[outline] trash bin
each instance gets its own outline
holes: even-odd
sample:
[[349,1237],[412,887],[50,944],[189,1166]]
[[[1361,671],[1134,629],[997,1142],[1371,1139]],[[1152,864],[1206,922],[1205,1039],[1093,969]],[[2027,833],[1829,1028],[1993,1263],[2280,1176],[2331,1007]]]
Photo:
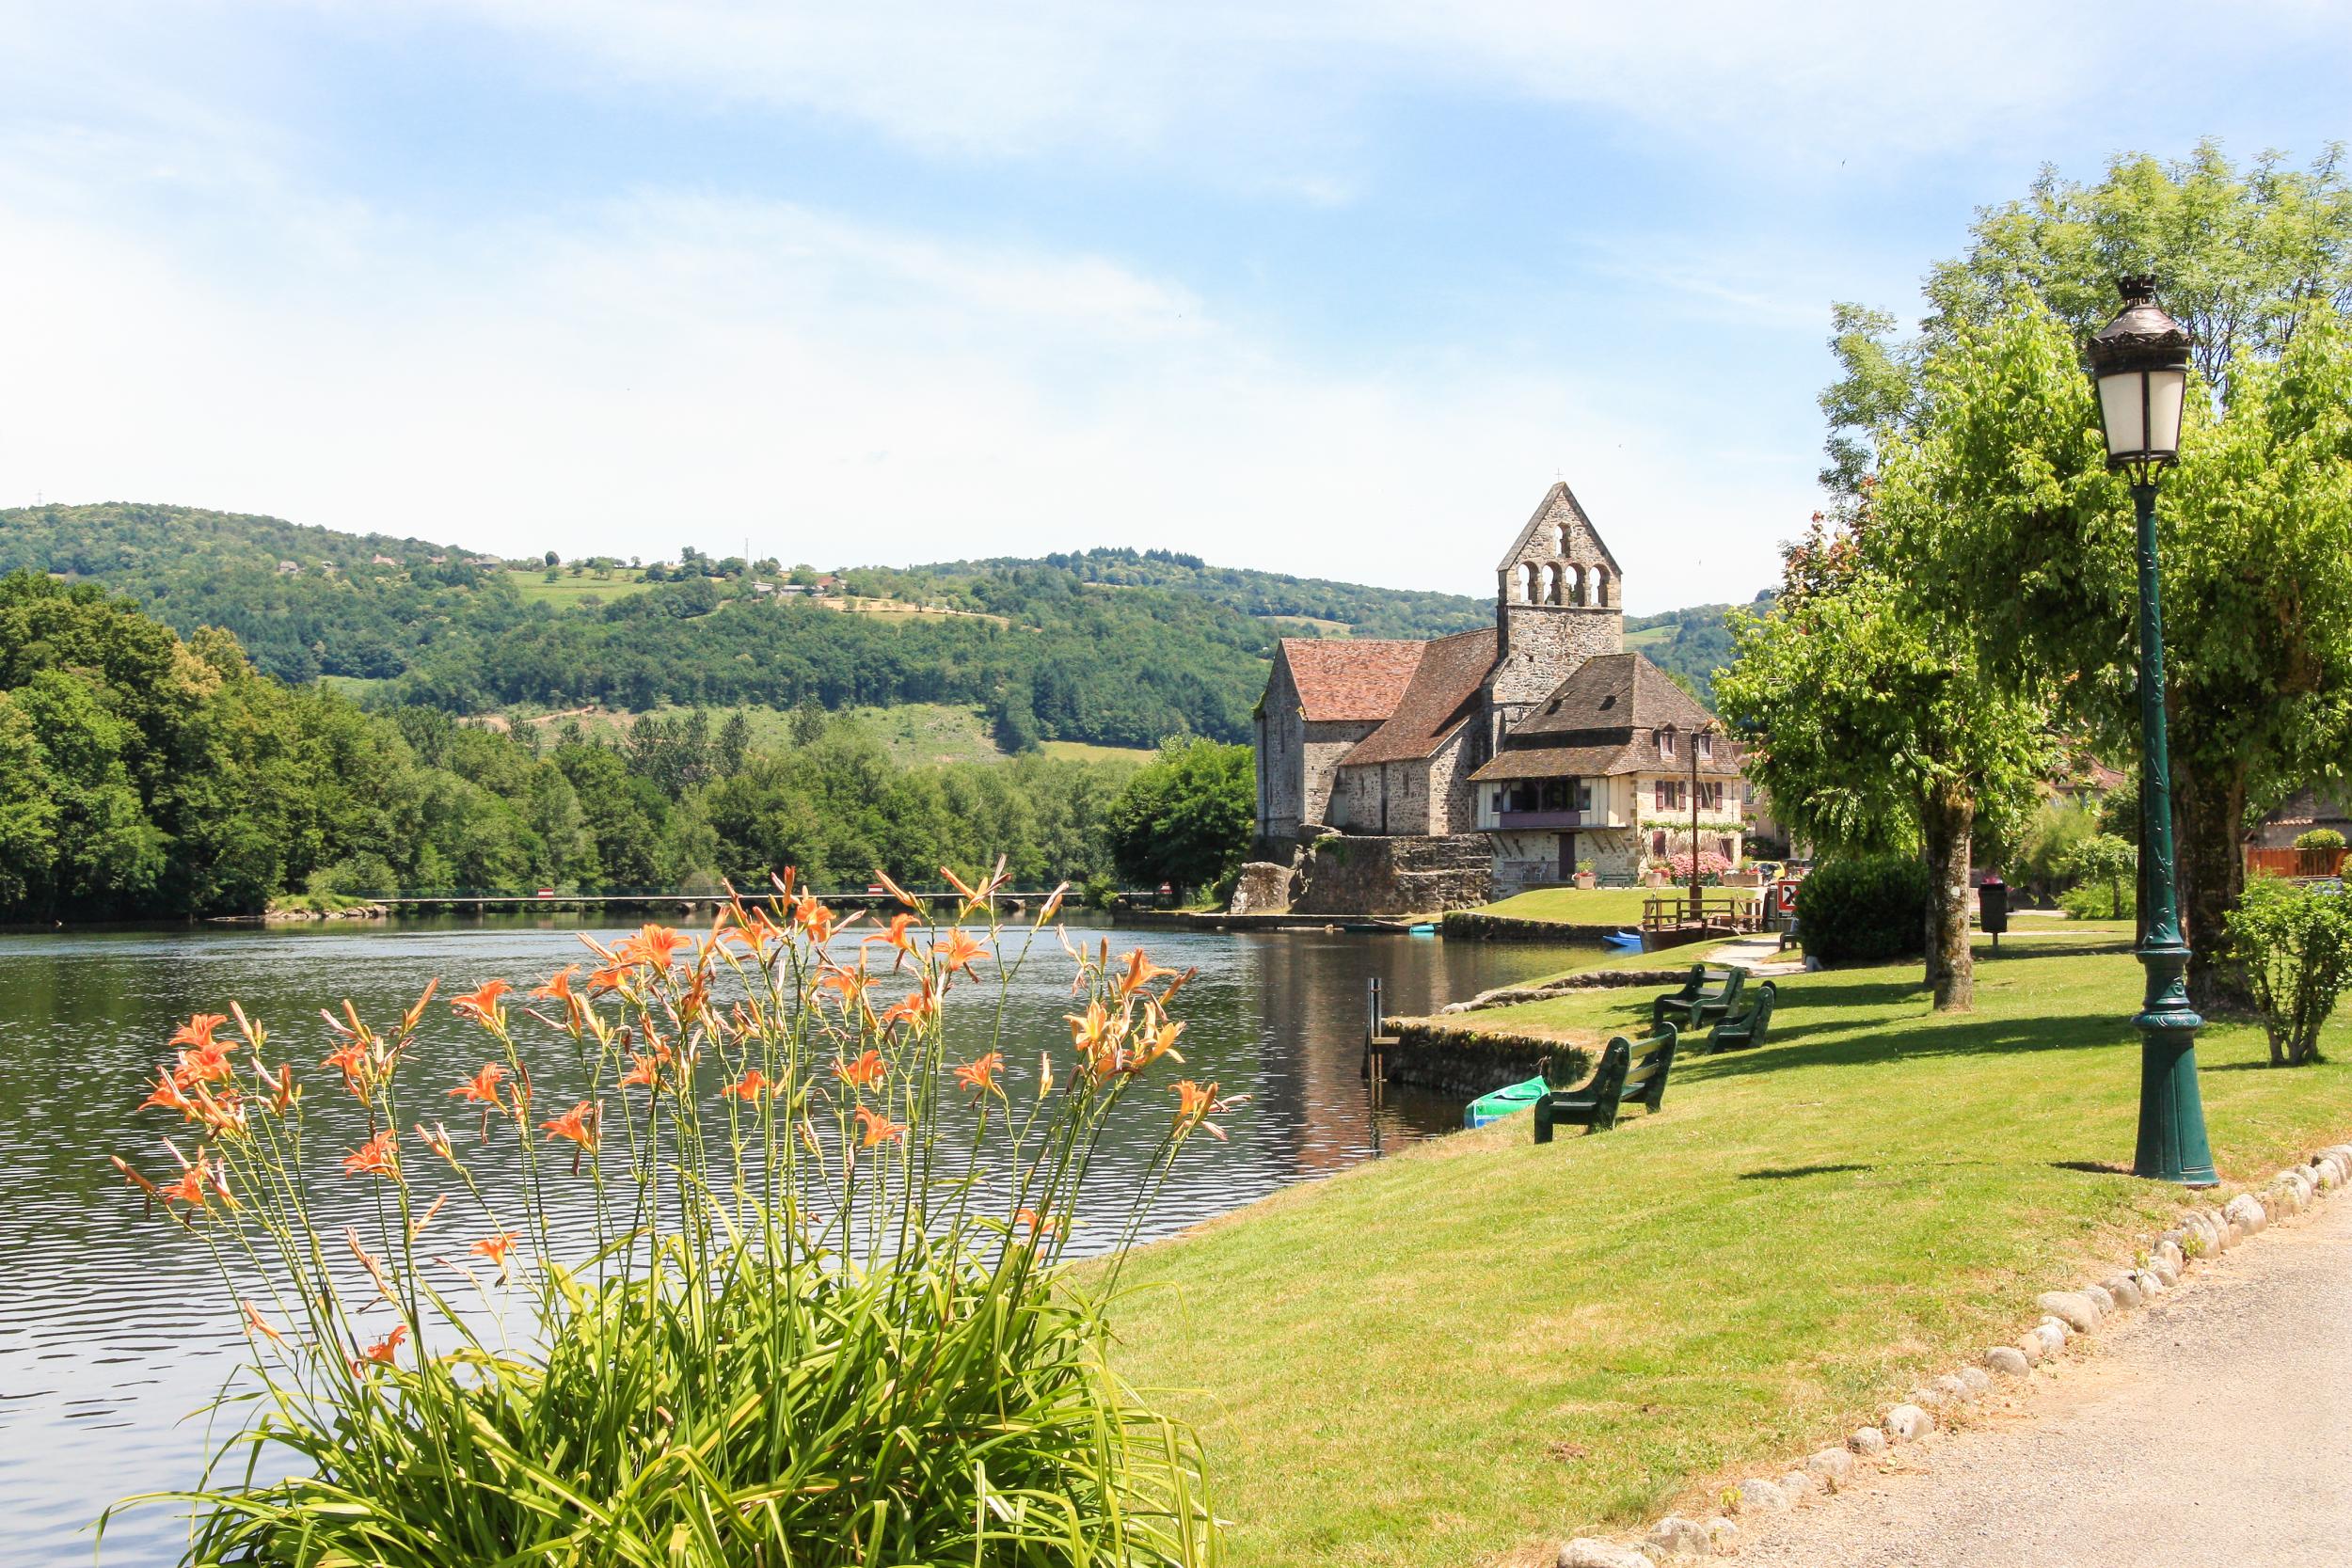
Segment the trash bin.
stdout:
[[2009,911],[2007,885],[1996,876],[1990,876],[1979,887],[1979,922],[1981,929],[1994,938],[1994,951],[1997,953],[1999,936],[2007,931]]

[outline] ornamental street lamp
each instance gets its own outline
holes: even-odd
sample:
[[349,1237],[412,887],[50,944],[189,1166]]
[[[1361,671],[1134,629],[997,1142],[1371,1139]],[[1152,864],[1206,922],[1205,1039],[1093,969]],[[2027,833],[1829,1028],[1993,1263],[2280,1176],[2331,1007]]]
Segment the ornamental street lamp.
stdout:
[[2177,459],[2192,338],[2156,304],[2151,277],[2120,278],[2122,307],[2087,347],[2111,468],[2128,473],[2136,511],[2138,585],[2138,679],[2142,736],[2140,803],[2146,909],[2138,957],[2147,974],[2143,1006],[2133,1021],[2142,1036],[2142,1081],[2134,1173],[2194,1186],[2217,1182],[2208,1145],[2194,1053],[2195,1035],[2203,1022],[2188,1000],[2185,977],[2190,952],[2182,938],[2175,889],[2161,614],[2154,511],[2158,476]]

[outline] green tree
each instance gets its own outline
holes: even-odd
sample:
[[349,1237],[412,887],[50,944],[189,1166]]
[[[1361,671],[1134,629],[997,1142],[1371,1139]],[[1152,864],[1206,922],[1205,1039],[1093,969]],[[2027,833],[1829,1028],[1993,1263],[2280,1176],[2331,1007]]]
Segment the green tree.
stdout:
[[1184,889],[1209,887],[1241,865],[1254,826],[1255,779],[1251,750],[1198,737],[1168,741],[1158,757],[1134,776],[1109,810],[1111,851],[1121,873],[1149,885],[1164,881]]
[[1726,717],[1754,742],[1746,764],[1749,778],[1773,803],[1774,816],[1825,851],[1857,856],[1892,851],[1919,854],[1928,865],[1927,977],[1939,1010],[1965,1010],[1973,1005],[1973,961],[1968,934],[1967,882],[1974,834],[2011,827],[2028,814],[2050,756],[2042,707],[2001,689],[1984,676],[1964,629],[1925,612],[1870,562],[1855,538],[1817,526],[1810,538],[1788,550],[1783,590],[1772,613],[1735,618],[1737,658],[1715,683]]
[[2126,903],[2127,885],[2136,883],[2138,858],[2136,847],[2121,837],[2097,832],[2072,847],[2061,863],[2060,869],[2075,882],[2103,888],[2106,895],[2105,915],[2115,919],[2132,905]]

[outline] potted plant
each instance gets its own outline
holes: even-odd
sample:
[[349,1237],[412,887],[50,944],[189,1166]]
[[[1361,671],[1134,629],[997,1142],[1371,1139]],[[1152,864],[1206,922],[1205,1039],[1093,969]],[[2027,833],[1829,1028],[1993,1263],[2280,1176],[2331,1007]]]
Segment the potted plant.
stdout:
[[1578,862],[1573,878],[1575,885],[1581,889],[1593,889],[1597,884],[1597,876],[1593,863],[1588,860]]

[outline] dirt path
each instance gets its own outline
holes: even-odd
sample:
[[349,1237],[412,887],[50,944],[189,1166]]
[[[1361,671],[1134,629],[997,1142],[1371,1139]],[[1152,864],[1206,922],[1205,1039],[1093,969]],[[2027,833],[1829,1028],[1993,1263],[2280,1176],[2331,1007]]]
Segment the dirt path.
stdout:
[[2197,1268],[2191,1281],[2074,1350],[2010,1411],[1904,1451],[1916,1468],[1885,1475],[1758,1530],[1739,1560],[1756,1568],[2126,1568],[2176,1563],[2228,1564],[2234,1568],[2306,1568],[2352,1563],[2352,1476],[2344,1460],[2352,1443],[2352,1202],[2338,1200]]

